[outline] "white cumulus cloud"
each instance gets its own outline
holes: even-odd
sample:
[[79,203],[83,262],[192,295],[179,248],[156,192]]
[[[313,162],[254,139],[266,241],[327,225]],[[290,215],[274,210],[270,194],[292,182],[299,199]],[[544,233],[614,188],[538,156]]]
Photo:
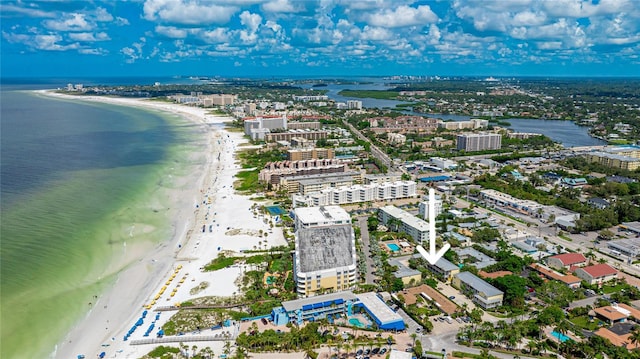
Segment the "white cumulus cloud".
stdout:
[[386,9],[369,15],[367,21],[370,25],[389,28],[413,26],[425,26],[430,23],[438,22],[438,17],[431,9],[429,5],[422,5],[415,8],[404,5],[391,10],[392,9]]
[[208,24],[212,23],[223,24],[229,22],[231,16],[237,12],[238,8],[234,6],[221,6],[207,1],[187,0],[146,0],[143,7],[144,18],[153,21],[158,20],[172,23],[193,25],[196,24]]

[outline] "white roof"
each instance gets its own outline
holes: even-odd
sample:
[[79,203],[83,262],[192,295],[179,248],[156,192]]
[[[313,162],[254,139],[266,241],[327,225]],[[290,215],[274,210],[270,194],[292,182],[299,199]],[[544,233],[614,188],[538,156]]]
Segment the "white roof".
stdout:
[[394,349],[393,348],[390,352],[389,359],[412,359],[412,353],[408,352],[405,352]]
[[324,206],[320,207],[311,207],[295,208],[295,215],[300,222],[305,223],[320,223],[329,221],[333,222],[338,221],[348,221],[343,223],[350,223],[350,215],[344,209],[339,206]]

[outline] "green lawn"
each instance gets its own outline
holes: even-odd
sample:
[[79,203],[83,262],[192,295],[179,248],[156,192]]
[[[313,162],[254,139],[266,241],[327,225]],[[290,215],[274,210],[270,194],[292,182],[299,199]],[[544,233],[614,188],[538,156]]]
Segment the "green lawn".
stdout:
[[584,329],[592,331],[598,328],[597,322],[596,321],[592,322],[590,322],[588,317],[586,316],[580,316],[572,319],[570,321],[577,326],[583,329]]

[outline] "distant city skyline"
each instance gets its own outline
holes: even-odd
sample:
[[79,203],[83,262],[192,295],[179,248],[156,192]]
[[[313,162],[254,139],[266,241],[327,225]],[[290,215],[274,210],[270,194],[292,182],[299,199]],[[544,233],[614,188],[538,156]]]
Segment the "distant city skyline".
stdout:
[[1,77],[102,76],[160,76],[191,75],[233,77],[301,76],[305,77],[414,75],[435,76],[640,76],[640,2],[632,0],[518,0],[496,1],[458,0],[451,1],[347,0],[296,1],[292,0],[188,0],[98,1],[3,1],[0,5],[2,35],[1,46]]

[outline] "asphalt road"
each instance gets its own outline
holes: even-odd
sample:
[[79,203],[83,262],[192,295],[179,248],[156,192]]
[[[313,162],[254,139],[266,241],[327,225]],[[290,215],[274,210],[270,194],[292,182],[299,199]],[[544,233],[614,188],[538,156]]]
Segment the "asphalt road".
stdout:
[[357,216],[358,225],[360,228],[361,238],[363,245],[363,252],[365,260],[366,267],[365,282],[367,284],[374,284],[374,280],[376,277],[374,274],[374,265],[373,260],[370,253],[370,245],[368,229],[367,222],[368,216]]

